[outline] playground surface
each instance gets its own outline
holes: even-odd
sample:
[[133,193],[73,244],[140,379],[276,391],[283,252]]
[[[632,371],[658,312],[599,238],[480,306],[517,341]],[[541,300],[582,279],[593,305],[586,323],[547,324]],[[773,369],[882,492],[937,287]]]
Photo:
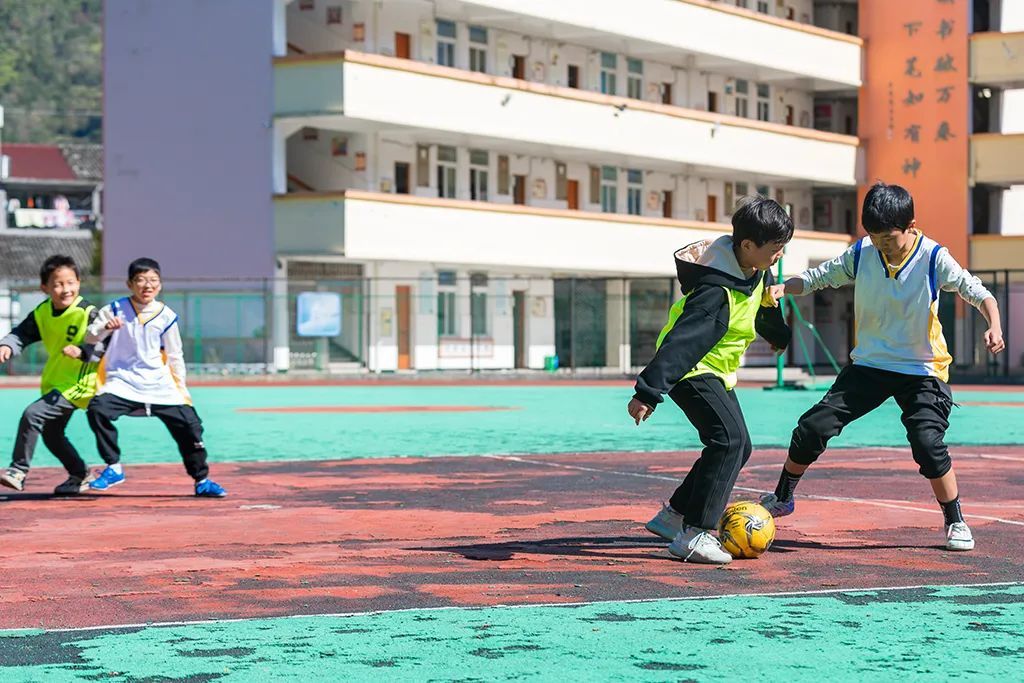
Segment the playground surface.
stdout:
[[[0,673],[4,681],[419,680],[565,679],[732,680],[757,675],[789,680],[1016,679],[1024,668],[1024,558],[1016,551],[1024,530],[1024,392],[954,388],[957,404],[948,436],[969,521],[979,542],[973,553],[943,551],[940,512],[910,457],[897,409],[891,402],[848,428],[799,485],[796,514],[779,521],[776,543],[762,558],[714,568],[677,562],[643,526],[696,458],[697,436],[674,406],[664,405],[639,429],[625,415],[628,384],[208,386],[194,389],[216,480],[231,492],[224,500],[195,499],[168,435],[157,420],[121,420],[127,482],[108,493],[59,500],[49,494],[63,474],[41,444],[24,493],[0,490],[6,533],[0,552]],[[774,486],[793,424],[823,392],[770,392],[739,389],[756,452],[739,478],[734,499],[751,499]],[[9,424],[0,434],[0,451],[10,450],[19,411],[36,395],[31,389],[0,389],[0,411]],[[75,416],[68,433],[91,465],[99,464],[83,414]]]

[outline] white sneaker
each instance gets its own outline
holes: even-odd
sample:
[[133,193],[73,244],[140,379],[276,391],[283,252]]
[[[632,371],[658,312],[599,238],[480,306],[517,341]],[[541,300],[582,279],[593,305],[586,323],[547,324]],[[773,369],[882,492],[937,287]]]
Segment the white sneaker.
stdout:
[[722,546],[718,539],[706,530],[690,526],[684,526],[668,547],[670,553],[684,561],[697,563],[714,564],[726,564],[732,561],[732,557]]
[[9,468],[0,475],[0,485],[19,491],[24,491],[24,484],[27,474],[13,467]]
[[946,549],[954,551],[968,551],[974,548],[975,544],[971,530],[965,522],[956,522],[946,527]]
[[683,516],[670,507],[666,502],[654,518],[653,518],[645,525],[645,529],[652,533],[665,539],[672,541],[683,528]]

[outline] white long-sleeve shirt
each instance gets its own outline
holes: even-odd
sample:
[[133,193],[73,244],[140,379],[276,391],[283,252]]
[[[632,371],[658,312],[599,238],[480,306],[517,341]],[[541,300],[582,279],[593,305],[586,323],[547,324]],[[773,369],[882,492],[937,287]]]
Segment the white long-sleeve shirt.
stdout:
[[805,293],[855,284],[855,318],[857,343],[851,354],[853,364],[906,374],[934,376],[948,382],[948,368],[952,360],[947,348],[938,318],[939,291],[956,292],[973,307],[980,308],[983,301],[992,296],[979,279],[958,264],[945,248],[919,232],[913,248],[903,263],[890,264],[866,237],[855,243],[841,255],[801,274]]
[[[86,343],[105,341],[106,350],[99,369],[97,394],[110,393],[139,403],[162,405],[191,405],[191,398],[186,385],[186,370],[177,314],[164,303],[155,301],[141,308],[129,296],[115,301],[101,308],[95,320],[87,329]],[[108,330],[105,325],[114,318],[122,318],[123,326],[116,330]]]

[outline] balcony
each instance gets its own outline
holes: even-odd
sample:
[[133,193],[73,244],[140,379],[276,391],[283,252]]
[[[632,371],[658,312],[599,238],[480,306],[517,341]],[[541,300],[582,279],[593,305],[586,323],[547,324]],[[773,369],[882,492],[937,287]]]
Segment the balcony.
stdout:
[[977,133],[971,136],[969,173],[971,185],[982,184],[990,184],[1004,186],[1024,184],[1024,145],[1024,134]]
[[636,0],[602,3],[598,12],[591,0],[445,0],[438,3],[446,18],[480,24],[601,50],[628,42],[631,54],[669,64],[683,63],[699,71],[719,72],[786,87],[820,90],[848,90],[861,86],[862,40],[852,36],[735,7],[735,3],[713,2],[706,0]]
[[[597,275],[672,276],[671,253],[687,243],[732,232],[729,224],[665,219],[430,198],[349,190],[341,193],[299,193],[276,196],[274,203],[277,254],[288,256],[335,254],[353,259],[464,264],[522,271],[536,270]],[[840,254],[849,244],[848,236],[799,230],[788,248],[784,265],[792,274]]]
[[278,124],[292,131],[304,126],[359,132],[393,129],[413,131],[425,141],[448,144],[471,140],[473,144],[516,153],[571,158],[632,166],[640,159],[645,168],[729,178],[740,172],[761,176],[765,182],[808,181],[821,186],[852,187],[857,183],[858,138],[708,112],[424,64],[400,59],[349,52],[275,59],[275,113]]
[[992,86],[1005,89],[1016,88],[1024,88],[1024,32],[1005,33],[997,32],[974,33],[970,38],[970,83]]

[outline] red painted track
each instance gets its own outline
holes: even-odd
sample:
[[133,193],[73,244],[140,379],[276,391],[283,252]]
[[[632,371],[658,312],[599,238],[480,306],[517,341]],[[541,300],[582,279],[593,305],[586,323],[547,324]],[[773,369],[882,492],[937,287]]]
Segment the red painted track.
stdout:
[[[213,475],[232,492],[223,500],[195,500],[180,465],[127,466],[128,481],[109,494],[52,500],[44,493],[63,478],[55,468],[34,469],[26,494],[0,491],[0,510],[7,530],[0,551],[0,628],[81,626],[159,621],[341,612],[431,606],[563,602],[749,592],[1021,580],[1024,572],[1020,543],[1024,526],[970,517],[972,513],[1024,524],[1024,452],[1005,448],[957,448],[954,453],[966,511],[979,541],[976,552],[956,554],[939,550],[941,518],[906,449],[832,451],[802,480],[796,515],[782,521],[774,549],[761,559],[715,568],[671,561],[662,542],[640,527],[675,486],[670,482],[689,466],[694,454],[581,454],[495,458],[482,457],[217,464]],[[769,490],[775,483],[782,452],[760,451],[741,476],[739,486]],[[808,498],[808,494],[870,500],[872,504]]]

